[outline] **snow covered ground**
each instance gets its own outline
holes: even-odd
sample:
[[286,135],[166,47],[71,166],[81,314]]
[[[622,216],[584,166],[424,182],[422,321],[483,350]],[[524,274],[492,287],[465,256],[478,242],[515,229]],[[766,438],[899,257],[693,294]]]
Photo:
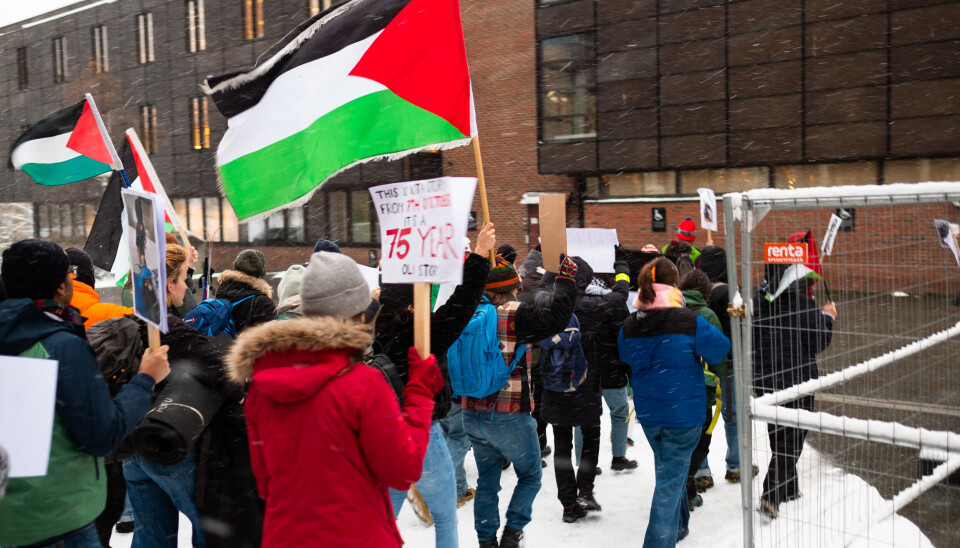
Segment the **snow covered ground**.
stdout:
[[[876,490],[854,475],[846,474],[829,463],[808,445],[805,449],[799,465],[802,499],[781,505],[779,519],[770,521],[755,513],[755,545],[794,547],[831,546],[870,547],[877,546],[924,547],[932,545],[914,524],[897,515],[878,524],[868,525],[868,515],[879,510],[885,502]],[[534,504],[532,522],[525,528],[526,546],[531,548],[622,546],[640,546],[645,531],[654,484],[653,458],[639,425],[633,425],[631,436],[636,443],[627,456],[640,462],[638,469],[630,472],[614,472],[610,469],[609,416],[605,414],[600,459],[603,474],[596,479],[595,496],[604,509],[572,524],[562,523],[562,508],[557,498],[551,457],[547,458],[541,490]],[[679,545],[684,548],[722,548],[743,546],[740,486],[724,481],[726,443],[722,424],[717,424],[709,458],[716,485],[703,494],[704,505],[691,514],[690,535]],[[397,520],[401,533],[408,547],[434,547],[434,529],[422,525],[406,504]],[[754,500],[759,497],[761,483],[769,457],[765,423],[754,423],[756,449],[754,461],[762,470],[753,483]],[[464,547],[477,546],[473,525],[473,501],[458,510],[460,544]],[[511,467],[502,475],[500,499],[501,517],[505,513],[516,479]],[[190,547],[190,523],[181,515],[179,547]],[[129,548],[133,534],[114,534],[111,544],[114,548]],[[476,467],[471,452],[466,459],[468,482],[475,487]]]

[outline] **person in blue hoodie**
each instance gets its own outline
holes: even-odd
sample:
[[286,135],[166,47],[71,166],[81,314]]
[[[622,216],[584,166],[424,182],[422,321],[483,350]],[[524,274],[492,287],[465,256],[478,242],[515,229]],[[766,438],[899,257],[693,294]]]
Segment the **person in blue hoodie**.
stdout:
[[685,486],[691,456],[699,440],[706,404],[705,384],[701,359],[709,363],[717,363],[725,357],[731,346],[728,337],[692,310],[684,308],[684,297],[676,287],[680,274],[671,260],[661,256],[644,266],[638,277],[638,296],[634,304],[637,310],[626,319],[618,337],[620,359],[632,367],[631,384],[633,389],[636,414],[654,454],[656,484],[643,547],[672,547],[688,533],[689,512]]
[[145,351],[138,374],[111,400],[107,386],[103,380],[93,350],[86,340],[82,319],[77,311],[69,306],[73,291],[68,256],[57,244],[39,240],[24,240],[15,243],[3,253],[0,275],[7,299],[0,304],[0,355],[56,360],[58,364],[55,411],[48,472],[45,476],[11,479],[0,505],[0,545],[61,545],[84,548],[101,546],[94,522],[105,506],[107,480],[102,458],[113,451],[150,408],[150,392],[169,372],[166,346]]

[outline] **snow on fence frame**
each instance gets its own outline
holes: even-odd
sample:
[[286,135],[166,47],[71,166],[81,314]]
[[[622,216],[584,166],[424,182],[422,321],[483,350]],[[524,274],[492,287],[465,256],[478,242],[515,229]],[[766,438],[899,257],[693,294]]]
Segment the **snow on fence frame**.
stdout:
[[[732,303],[738,288],[745,297],[744,319],[731,314],[731,327],[737,389],[735,397],[741,459],[753,453],[752,420],[805,428],[809,430],[910,447],[944,451],[945,462],[893,497],[882,511],[850,534],[857,536],[869,535],[869,527],[898,512],[921,495],[960,469],[960,434],[912,427],[890,422],[839,417],[825,413],[785,408],[778,405],[848,381],[940,343],[960,334],[960,323],[893,351],[842,370],[751,401],[752,383],[752,331],[749,320],[752,316],[753,269],[748,267],[752,251],[752,231],[771,210],[795,210],[837,207],[869,207],[950,203],[960,207],[960,182],[928,182],[926,183],[805,188],[792,190],[778,189],[760,189],[723,195],[729,296]],[[741,481],[744,546],[754,547],[754,508],[752,481]],[[737,260],[737,223],[740,227],[742,263]]]

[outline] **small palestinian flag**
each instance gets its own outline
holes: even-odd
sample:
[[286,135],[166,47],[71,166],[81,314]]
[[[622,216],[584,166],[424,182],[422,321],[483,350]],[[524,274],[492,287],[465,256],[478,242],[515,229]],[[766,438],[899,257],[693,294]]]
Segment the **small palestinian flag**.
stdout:
[[353,0],[308,19],[260,57],[252,70],[208,79],[203,86],[228,121],[228,128],[218,148],[217,163],[221,187],[240,220],[265,215],[277,209],[304,202],[330,177],[355,164],[381,158],[393,159],[422,150],[445,149],[468,144],[477,131],[458,0]]
[[73,106],[46,117],[26,130],[14,143],[11,148],[8,167],[24,171],[39,184],[52,186],[80,181],[121,167],[92,97],[88,94],[86,99]]

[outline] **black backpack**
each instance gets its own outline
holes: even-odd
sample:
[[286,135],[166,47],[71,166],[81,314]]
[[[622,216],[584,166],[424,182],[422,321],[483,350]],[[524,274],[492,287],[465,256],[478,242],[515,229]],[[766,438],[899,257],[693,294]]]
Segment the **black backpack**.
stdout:
[[103,377],[108,386],[112,398],[119,392],[122,386],[128,382],[139,372],[140,362],[145,350],[143,338],[145,326],[129,315],[118,318],[112,318],[97,323],[86,330],[87,339],[93,348]]

